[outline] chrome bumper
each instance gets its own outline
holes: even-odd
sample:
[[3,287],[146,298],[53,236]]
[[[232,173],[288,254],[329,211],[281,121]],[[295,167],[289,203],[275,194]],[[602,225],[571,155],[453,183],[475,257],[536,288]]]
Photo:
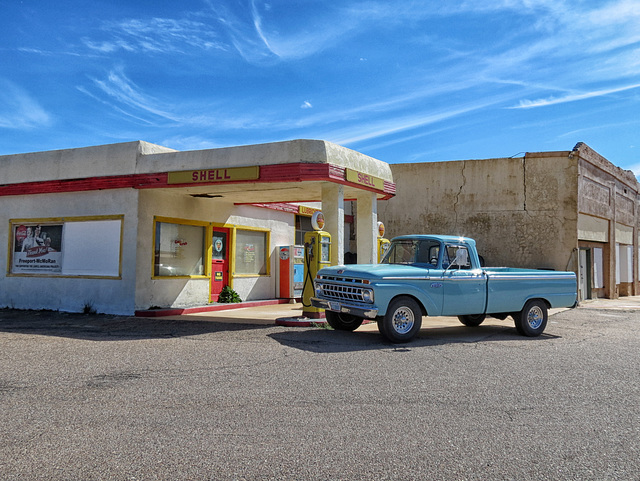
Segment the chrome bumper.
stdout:
[[347,304],[337,301],[332,301],[316,298],[310,298],[312,306],[317,308],[354,315],[360,317],[372,319],[376,318],[378,314],[378,309],[372,306],[371,308]]

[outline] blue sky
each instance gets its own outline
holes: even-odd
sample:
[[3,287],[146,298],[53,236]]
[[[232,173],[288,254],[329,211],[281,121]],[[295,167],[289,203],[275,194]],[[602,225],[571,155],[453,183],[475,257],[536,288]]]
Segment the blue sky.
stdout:
[[418,162],[511,156],[526,152],[569,150],[582,141],[619,166],[640,173],[640,0],[500,0],[348,1],[152,0],[104,1],[0,0],[0,155],[141,140],[181,150],[190,150],[305,138],[328,140],[391,163]]

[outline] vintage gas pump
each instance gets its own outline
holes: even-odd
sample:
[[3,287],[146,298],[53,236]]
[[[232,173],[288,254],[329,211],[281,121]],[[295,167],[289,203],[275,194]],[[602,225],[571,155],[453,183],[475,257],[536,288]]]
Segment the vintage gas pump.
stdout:
[[378,241],[377,250],[378,254],[377,259],[379,264],[386,253],[390,245],[390,241],[384,237],[385,231],[385,227],[382,222],[378,222]]
[[302,291],[304,280],[304,246],[298,245],[277,246],[278,254],[277,285],[277,297],[284,299],[300,299],[302,296]]
[[313,282],[317,273],[321,268],[329,266],[331,261],[331,237],[329,233],[322,230],[324,226],[324,218],[321,212],[315,212],[311,220],[312,226],[315,230],[311,232],[306,233],[304,239],[304,279],[302,303],[303,305],[303,315],[310,318],[318,318],[323,317],[324,313],[323,309],[312,307],[310,300],[314,293],[314,286]]

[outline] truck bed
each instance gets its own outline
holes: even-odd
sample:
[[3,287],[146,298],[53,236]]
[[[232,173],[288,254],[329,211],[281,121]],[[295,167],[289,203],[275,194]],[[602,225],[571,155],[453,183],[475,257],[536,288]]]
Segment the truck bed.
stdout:
[[546,299],[549,303],[551,308],[567,306],[575,302],[576,292],[576,275],[571,272],[558,272],[549,270],[509,268],[505,267],[490,267],[484,269],[487,279],[487,313],[502,313],[511,312],[521,309],[525,302],[534,292],[536,297]]

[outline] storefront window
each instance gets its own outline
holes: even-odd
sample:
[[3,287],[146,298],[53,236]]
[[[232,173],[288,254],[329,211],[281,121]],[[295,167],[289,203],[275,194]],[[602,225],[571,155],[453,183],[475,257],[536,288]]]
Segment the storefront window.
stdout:
[[253,275],[267,275],[267,263],[266,265],[268,242],[268,237],[267,232],[243,230],[237,229],[236,234],[235,269],[236,274]]
[[156,222],[155,251],[154,276],[185,276],[204,275],[204,261],[206,257],[205,246],[205,236],[206,230],[205,226],[189,225],[161,222]]
[[22,275],[119,277],[120,271],[122,216],[111,217],[50,219],[41,222],[36,219],[11,221],[12,245],[10,262],[12,275]]

